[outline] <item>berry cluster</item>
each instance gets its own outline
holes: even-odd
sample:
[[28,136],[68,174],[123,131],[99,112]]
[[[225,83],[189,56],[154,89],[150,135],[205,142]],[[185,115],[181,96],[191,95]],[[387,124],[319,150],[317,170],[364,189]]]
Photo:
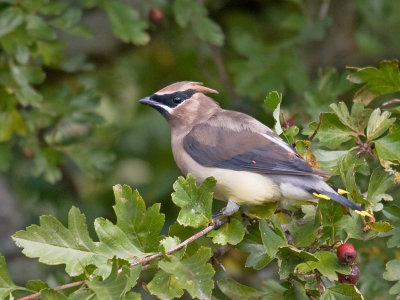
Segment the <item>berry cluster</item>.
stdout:
[[338,273],[338,276],[339,282],[344,283],[356,284],[358,282],[359,276],[359,269],[356,263],[357,253],[353,245],[349,243],[344,243],[346,244],[341,244],[337,249],[337,256],[340,262],[344,264],[350,264],[351,266],[351,270],[350,274],[347,275]]

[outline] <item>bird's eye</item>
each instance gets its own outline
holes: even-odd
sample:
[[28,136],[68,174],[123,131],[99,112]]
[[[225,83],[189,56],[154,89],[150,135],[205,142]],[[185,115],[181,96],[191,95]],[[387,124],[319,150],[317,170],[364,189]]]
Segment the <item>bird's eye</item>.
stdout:
[[178,104],[182,102],[182,98],[178,96],[177,96],[173,98],[173,102],[176,104]]

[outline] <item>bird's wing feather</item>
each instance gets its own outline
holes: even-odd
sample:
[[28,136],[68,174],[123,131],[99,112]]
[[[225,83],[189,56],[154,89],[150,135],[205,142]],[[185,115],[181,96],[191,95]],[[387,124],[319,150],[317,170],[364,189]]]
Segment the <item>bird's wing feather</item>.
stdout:
[[241,130],[237,130],[224,126],[215,126],[212,121],[194,126],[184,139],[183,144],[185,150],[195,161],[204,166],[231,169],[241,171],[250,171],[260,173],[269,174],[324,175],[322,171],[317,170],[312,167],[296,153],[296,151],[276,135],[267,131],[258,133],[250,130],[245,127]]

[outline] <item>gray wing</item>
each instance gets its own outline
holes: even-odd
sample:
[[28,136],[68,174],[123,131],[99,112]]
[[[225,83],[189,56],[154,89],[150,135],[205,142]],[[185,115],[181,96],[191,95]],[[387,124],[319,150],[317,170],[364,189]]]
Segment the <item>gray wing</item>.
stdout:
[[197,162],[203,166],[254,172],[268,174],[318,175],[322,176],[327,175],[322,172],[313,168],[292,148],[276,135],[268,135],[247,130],[234,130],[224,127],[211,125],[208,123],[203,123],[195,126],[183,140],[183,146],[187,153]]

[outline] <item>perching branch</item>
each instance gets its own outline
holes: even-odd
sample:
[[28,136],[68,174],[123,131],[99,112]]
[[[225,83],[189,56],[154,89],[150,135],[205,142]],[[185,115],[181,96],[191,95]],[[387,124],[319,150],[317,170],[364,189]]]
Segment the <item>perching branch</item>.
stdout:
[[[166,251],[167,255],[179,250],[184,247],[193,242],[199,238],[205,235],[209,232],[213,230],[216,226],[213,221],[210,225],[205,228],[176,246]],[[133,267],[140,264],[148,262],[157,258],[162,257],[162,253],[160,252],[136,261],[130,264],[132,268]],[[81,285],[86,282],[82,280],[83,281],[78,281],[54,287],[53,290],[62,290]],[[19,300],[25,300],[34,299],[40,297],[41,291],[18,299]],[[220,221],[220,225],[221,224],[225,223],[228,219],[224,219]],[[118,273],[119,273],[123,270],[119,268]]]

